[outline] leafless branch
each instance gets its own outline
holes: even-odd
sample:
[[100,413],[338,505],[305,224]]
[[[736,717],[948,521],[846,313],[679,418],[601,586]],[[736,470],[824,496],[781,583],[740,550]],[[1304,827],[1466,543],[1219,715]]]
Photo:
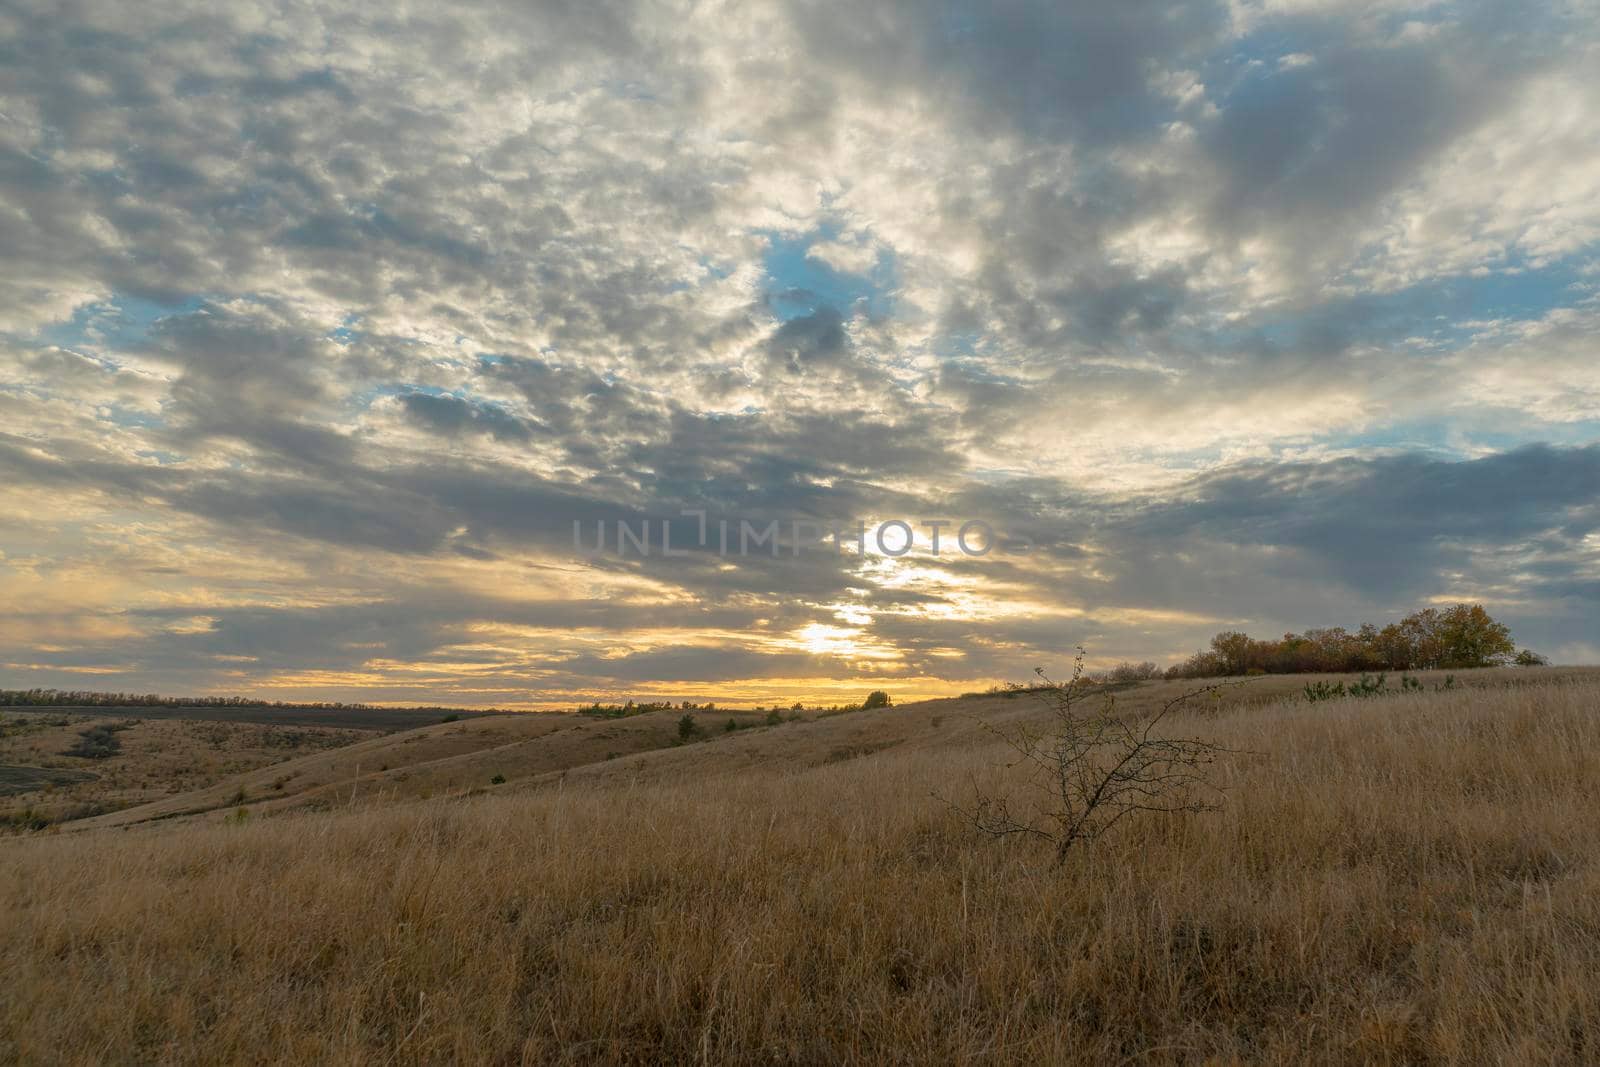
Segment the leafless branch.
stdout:
[[1007,766],[1020,769],[1038,796],[1025,810],[1015,810],[1009,797],[986,793],[973,782],[973,803],[967,807],[945,800],[980,832],[996,837],[1024,836],[1052,843],[1057,863],[1064,862],[1075,846],[1096,840],[1125,819],[1138,813],[1191,814],[1218,810],[1220,793],[1208,778],[1211,765],[1232,749],[1197,738],[1170,738],[1157,731],[1167,716],[1204,698],[1220,699],[1221,690],[1234,683],[1209,684],[1181,693],[1147,715],[1138,718],[1117,713],[1115,695],[1107,693],[1093,708],[1086,708],[1085,651],[1079,647],[1070,681],[1056,684],[1042,669],[1035,670],[1046,686],[1032,690],[1044,699],[1052,711],[1048,726],[1020,725],[1001,729],[984,723],[989,731],[1004,741],[1018,757]]

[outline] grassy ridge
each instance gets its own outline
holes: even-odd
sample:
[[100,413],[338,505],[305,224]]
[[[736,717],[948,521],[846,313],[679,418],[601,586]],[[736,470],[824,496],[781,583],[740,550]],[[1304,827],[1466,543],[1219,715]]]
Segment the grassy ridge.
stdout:
[[1220,773],[1230,801],[1218,817],[1136,824],[1057,873],[1037,848],[981,839],[929,794],[1003,779],[1002,752],[986,747],[902,748],[782,774],[769,766],[708,779],[575,783],[527,792],[207,825],[65,835],[13,843],[0,866],[0,1060],[324,1061],[603,1062],[1045,1061],[1592,1062],[1600,1050],[1600,758],[1600,686],[1591,675],[1507,688],[1430,692],[1373,700],[1245,706],[1174,725],[1249,750]]

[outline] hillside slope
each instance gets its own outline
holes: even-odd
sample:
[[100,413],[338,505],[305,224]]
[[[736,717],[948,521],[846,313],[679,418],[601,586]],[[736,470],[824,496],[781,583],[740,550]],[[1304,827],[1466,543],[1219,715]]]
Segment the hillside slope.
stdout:
[[[599,719],[567,714],[509,714],[438,724],[382,736],[230,777],[201,789],[67,825],[70,830],[92,830],[187,818],[276,814],[302,808],[318,809],[471,794],[484,791],[511,792],[568,784],[621,785],[699,781],[758,768],[796,770],[852,760],[882,752],[969,748],[990,741],[989,728],[1024,721],[1043,721],[1049,708],[1036,694],[1010,692],[917,702],[884,709],[837,714],[808,713],[773,727],[758,713],[721,711],[694,715],[700,733],[692,743],[678,745],[679,711],[660,711],[623,719]],[[1194,711],[1208,713],[1276,701],[1301,692],[1308,676],[1271,676],[1223,682],[1222,691],[1194,703]],[[1092,691],[1084,699],[1112,697],[1129,713],[1145,712],[1196,688],[1200,682],[1142,682]],[[1494,687],[1578,674],[1583,672],[1481,671],[1457,677],[1472,687]],[[1442,685],[1441,676],[1421,675],[1425,686]],[[730,719],[742,728],[726,732]]]
[[225,779],[209,787],[71,824],[74,830],[115,827],[242,808],[263,813],[299,807],[320,807],[377,799],[425,798],[488,784],[494,776],[530,775],[669,744],[676,728],[675,721],[658,714],[623,720],[603,720],[556,714],[506,714],[438,724],[367,739],[335,751],[314,754]]
[[[1474,686],[1385,697],[1248,706],[1277,685],[1167,725],[1241,750],[1213,768],[1223,808],[1197,817],[1137,818],[1057,867],[1046,844],[986,836],[935,796],[1029,788],[963,710],[1016,718],[1032,713],[1023,699],[950,701],[784,726],[572,768],[558,789],[538,772],[478,796],[397,804],[366,803],[225,825],[175,819],[136,833],[41,834],[8,843],[0,869],[0,1062],[72,1062],[849,1063],[1591,1063],[1600,1044],[1600,710],[1600,681],[1592,671],[1473,676]],[[588,723],[490,746],[587,745]],[[637,767],[621,789],[604,780],[626,761]],[[1124,699],[1154,699],[1162,686],[1142,686]],[[853,757],[851,745],[901,742]]]

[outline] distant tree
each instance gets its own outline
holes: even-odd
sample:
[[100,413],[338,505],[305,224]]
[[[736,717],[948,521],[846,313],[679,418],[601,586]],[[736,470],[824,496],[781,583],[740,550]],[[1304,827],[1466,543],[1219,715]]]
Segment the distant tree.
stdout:
[[1166,675],[1169,679],[1214,677],[1224,675],[1226,671],[1220,656],[1213,651],[1199,651],[1183,662],[1167,670]]
[[[1341,673],[1476,668],[1509,662],[1517,654],[1508,627],[1494,620],[1481,605],[1461,603],[1447,609],[1425,608],[1381,628],[1367,623],[1353,633],[1341,627],[1309,629],[1302,634],[1287,633],[1279,640],[1256,640],[1240,631],[1225,631],[1216,635],[1207,648],[1165,671],[1167,678],[1192,678],[1259,673]],[[1120,667],[1110,675],[1116,681]]]
[[1309,629],[1303,637],[1306,669],[1318,672],[1350,671],[1360,659],[1354,639],[1343,627]]
[[1122,683],[1152,679],[1160,676],[1160,670],[1154,662],[1145,661],[1137,664],[1126,662],[1119,663],[1110,670],[1107,675],[1107,681]]
[[678,722],[677,735],[679,742],[687,742],[693,739],[700,731],[692,714],[684,714]]
[[1528,667],[1549,665],[1549,661],[1546,657],[1530,649],[1525,649],[1518,651],[1513,661],[1518,666]]
[[1250,665],[1250,656],[1252,641],[1245,633],[1238,631],[1225,631],[1216,635],[1211,642],[1211,649],[1223,674],[1240,675],[1244,674]]
[[424,711],[446,712],[453,709],[436,706],[430,706],[378,709],[370,705],[358,703],[307,701],[294,702],[268,701],[237,696],[168,697],[153,694],[136,694],[87,691],[65,691],[35,688],[27,690],[0,690],[0,706],[27,707],[118,707],[291,709],[295,710]]
[[1440,618],[1437,609],[1429,608],[1413,613],[1401,621],[1400,628],[1409,644],[1412,658],[1411,667],[1418,669],[1435,669],[1443,666],[1443,649],[1439,634]]
[[1439,615],[1438,638],[1442,651],[1444,668],[1470,668],[1485,667],[1508,661],[1517,652],[1508,627],[1492,619],[1481,605],[1458,604]]
[[1372,666],[1379,669],[1402,671],[1416,667],[1416,651],[1409,632],[1399,624],[1390,623],[1372,635],[1369,646],[1371,655],[1375,661]]
[[891,699],[887,691],[875,690],[868,694],[862,706],[863,710],[891,707]]

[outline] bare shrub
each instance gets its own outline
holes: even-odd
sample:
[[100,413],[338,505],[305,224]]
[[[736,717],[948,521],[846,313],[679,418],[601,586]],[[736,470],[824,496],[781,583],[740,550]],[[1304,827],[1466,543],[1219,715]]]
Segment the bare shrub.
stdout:
[[1118,715],[1115,696],[1108,693],[1091,707],[1085,707],[1084,650],[1079,648],[1070,682],[1054,684],[1040,667],[1035,671],[1046,684],[1036,692],[1051,705],[1052,716],[1043,726],[987,727],[1019,755],[1008,767],[1022,766],[1035,798],[1019,809],[1008,796],[974,787],[975,799],[969,808],[946,801],[983,833],[996,837],[1027,836],[1052,844],[1057,865],[1064,862],[1075,845],[1093,841],[1138,812],[1173,815],[1217,811],[1217,788],[1208,780],[1208,768],[1222,755],[1234,750],[1196,738],[1175,739],[1161,736],[1156,729],[1171,713],[1203,697],[1216,697],[1224,686],[1216,683],[1182,693],[1143,717]]

